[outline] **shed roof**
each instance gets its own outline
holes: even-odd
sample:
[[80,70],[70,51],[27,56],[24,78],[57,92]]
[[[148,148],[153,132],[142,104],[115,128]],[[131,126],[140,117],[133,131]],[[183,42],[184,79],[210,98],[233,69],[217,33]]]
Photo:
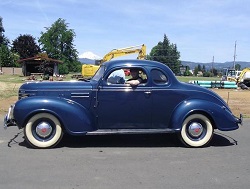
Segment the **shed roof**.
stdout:
[[42,61],[46,61],[51,62],[58,63],[62,64],[63,63],[62,61],[50,58],[49,58],[47,54],[40,54],[36,55],[36,56],[24,59],[21,59],[16,62],[20,63],[27,62],[36,61],[40,62]]

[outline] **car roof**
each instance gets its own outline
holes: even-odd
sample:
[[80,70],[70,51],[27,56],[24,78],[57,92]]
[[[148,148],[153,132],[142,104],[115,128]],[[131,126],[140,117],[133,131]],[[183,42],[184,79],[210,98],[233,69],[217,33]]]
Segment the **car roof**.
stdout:
[[129,59],[127,60],[114,60],[106,62],[103,63],[104,66],[109,70],[113,68],[119,68],[119,67],[123,68],[127,68],[142,67],[147,67],[158,68],[164,70],[171,78],[172,83],[177,82],[178,82],[177,78],[174,75],[173,71],[166,65],[162,63],[156,61],[148,60]]
[[102,63],[104,64],[102,65],[106,67],[106,70],[111,70],[114,68],[123,68],[128,69],[138,67],[147,68],[151,67],[151,69],[157,68],[160,69],[166,73],[167,73],[168,77],[169,77],[169,81],[173,84],[175,83],[175,84],[179,83],[178,79],[175,76],[172,70],[166,65],[162,63],[156,61],[148,60],[128,59],[124,60],[114,60]]
[[151,66],[160,68],[165,69],[170,69],[167,66],[159,62],[148,60],[140,60],[134,59],[130,59],[128,60],[114,60],[103,63],[107,68],[108,69],[112,68],[113,67],[140,67]]

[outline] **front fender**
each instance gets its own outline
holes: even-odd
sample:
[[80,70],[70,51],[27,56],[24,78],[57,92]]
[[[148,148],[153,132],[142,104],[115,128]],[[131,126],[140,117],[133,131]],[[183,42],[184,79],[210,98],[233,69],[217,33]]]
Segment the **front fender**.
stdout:
[[19,128],[23,128],[27,122],[30,117],[37,113],[48,112],[54,115],[59,119],[65,130],[67,132],[70,134],[82,134],[91,131],[96,130],[94,120],[94,116],[91,112],[81,105],[71,100],[66,99],[57,97],[56,98],[50,97],[30,97],[17,101],[15,105],[13,115],[16,122]]
[[199,113],[203,114],[209,118],[214,128],[216,128],[223,131],[234,130],[239,128],[238,124],[235,118],[235,117],[229,109],[223,105],[221,105],[211,102],[204,100],[195,99],[191,99],[191,100],[184,101],[178,105],[176,109],[174,111],[171,117],[170,126],[170,128],[176,130],[176,131],[180,131],[182,127],[182,124],[188,115],[195,113]]

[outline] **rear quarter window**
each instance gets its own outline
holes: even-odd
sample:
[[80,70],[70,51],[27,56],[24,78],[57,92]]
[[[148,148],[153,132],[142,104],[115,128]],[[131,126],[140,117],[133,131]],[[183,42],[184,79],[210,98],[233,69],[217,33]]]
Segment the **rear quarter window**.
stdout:
[[158,84],[166,84],[168,82],[168,78],[162,71],[157,69],[154,69],[151,71],[151,75],[153,83]]

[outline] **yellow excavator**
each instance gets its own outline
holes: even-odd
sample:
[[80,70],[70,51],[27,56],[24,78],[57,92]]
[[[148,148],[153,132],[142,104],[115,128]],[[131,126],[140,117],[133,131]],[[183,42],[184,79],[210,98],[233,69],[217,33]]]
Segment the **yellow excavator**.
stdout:
[[[237,81],[238,85],[242,88],[243,87],[245,87],[246,90],[246,87],[244,86],[250,87],[250,68],[246,68],[242,70],[239,75],[237,79]],[[245,85],[242,85],[243,84]]]
[[224,69],[224,73],[222,77],[222,80],[231,81],[237,82],[235,83],[240,87],[244,89],[247,89],[247,87],[250,87],[250,68],[245,68],[241,71],[237,71],[234,69]]
[[143,43],[142,45],[133,46],[124,48],[116,49],[114,49],[105,55],[102,60],[97,60],[96,63],[98,65],[92,65],[86,64],[82,65],[82,75],[84,78],[91,77],[93,76],[103,62],[105,62],[117,57],[123,56],[131,54],[138,53],[138,55],[137,59],[145,59],[146,55],[146,47]]

